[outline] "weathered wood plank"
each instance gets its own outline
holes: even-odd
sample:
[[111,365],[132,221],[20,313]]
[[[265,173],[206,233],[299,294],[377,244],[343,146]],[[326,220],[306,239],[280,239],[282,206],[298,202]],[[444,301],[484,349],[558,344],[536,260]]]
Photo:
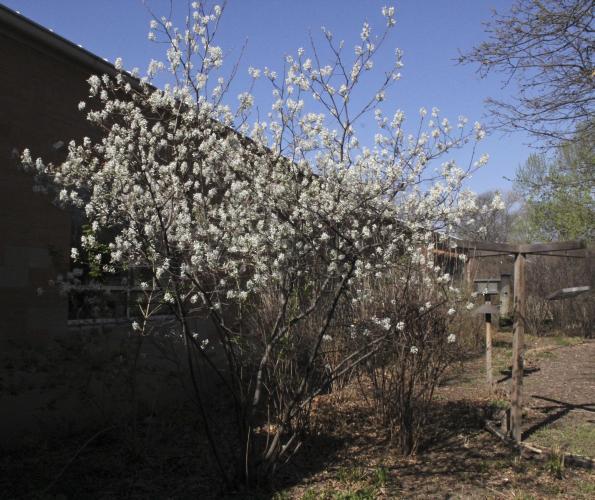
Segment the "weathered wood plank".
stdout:
[[507,253],[519,253],[518,245],[505,243],[498,243],[483,241],[479,241],[459,240],[454,242],[456,245],[456,249],[465,250],[490,251],[496,252]]
[[492,394],[494,389],[493,371],[492,364],[492,327],[491,314],[486,314],[485,316],[486,324],[485,322],[486,330],[486,357],[485,361],[486,369],[486,381],[489,388],[490,394]]
[[545,254],[549,252],[555,252],[579,250],[586,249],[586,245],[584,241],[577,240],[569,241],[540,243],[522,244],[499,243],[484,241],[459,240],[454,242],[456,246],[454,247],[458,250],[490,252],[507,253],[514,254],[519,253],[530,254],[534,253]]
[[[490,421],[485,421],[485,428],[491,433],[508,445],[524,454],[528,458],[546,458],[554,456],[560,456],[559,453],[547,448],[541,448],[525,443],[517,443],[509,438],[509,436],[502,432]],[[595,458],[571,454],[563,452],[562,457],[565,464],[573,465],[590,470],[595,469]]]
[[558,251],[565,251],[586,249],[586,245],[584,241],[573,241],[551,242],[545,243],[522,244],[518,246],[518,251],[525,254],[536,253],[544,253]]
[[513,335],[512,374],[511,399],[511,431],[512,437],[517,443],[521,443],[522,429],[522,399],[523,379],[524,333],[525,311],[525,255],[520,253],[515,256],[514,273],[514,312]]

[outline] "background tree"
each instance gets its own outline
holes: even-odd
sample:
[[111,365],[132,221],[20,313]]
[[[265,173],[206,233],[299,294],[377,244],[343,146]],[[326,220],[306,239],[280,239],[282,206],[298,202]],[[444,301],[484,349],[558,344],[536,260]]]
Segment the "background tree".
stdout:
[[593,148],[594,130],[590,127],[577,132],[574,141],[568,142],[558,149],[552,157],[535,154],[530,156],[524,164],[518,168],[515,180],[515,190],[525,201],[523,208],[523,217],[519,218],[517,230],[525,233],[528,239],[539,240],[570,239],[584,239],[591,241],[595,233],[595,155]]
[[502,73],[504,86],[514,81],[519,89],[509,102],[490,98],[487,104],[496,124],[506,130],[524,130],[545,141],[545,146],[557,145],[559,141],[574,138],[574,132],[579,124],[585,124],[586,132],[593,134],[594,121],[587,122],[594,112],[595,69],[593,59],[593,20],[594,12],[592,0],[516,0],[508,15],[495,12],[492,20],[486,23],[487,40],[460,57],[460,62],[478,64],[478,72],[483,78],[493,71]]
[[477,195],[477,206],[461,224],[457,234],[462,238],[475,241],[483,241],[506,242],[516,238],[514,232],[518,214],[520,197],[518,192],[511,191],[501,194],[496,191],[488,191]]

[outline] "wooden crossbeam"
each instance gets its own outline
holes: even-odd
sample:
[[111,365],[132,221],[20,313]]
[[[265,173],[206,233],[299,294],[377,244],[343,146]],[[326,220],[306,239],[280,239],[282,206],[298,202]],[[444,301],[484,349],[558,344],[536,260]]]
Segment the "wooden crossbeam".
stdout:
[[550,252],[556,252],[578,250],[586,249],[586,245],[584,241],[570,241],[542,243],[520,244],[501,243],[482,241],[477,241],[461,240],[456,242],[456,249],[463,250],[471,250],[502,253],[509,254],[517,254],[521,253],[526,255],[531,254],[546,254]]
[[497,257],[508,256],[512,257],[516,254],[512,254],[508,252],[499,252],[487,253],[483,250],[482,253],[473,253],[475,254],[469,256],[469,258],[482,259],[482,258]]
[[483,241],[478,241],[460,240],[455,242],[456,244],[456,248],[462,250],[469,250],[486,251],[504,253],[518,253],[518,245],[505,243],[498,243]]
[[543,254],[539,253],[533,254],[530,255],[542,255],[550,257],[558,257],[576,259],[585,259],[588,257],[587,256],[583,254],[584,255],[578,254],[580,255],[567,254],[563,254],[549,253],[550,252]]
[[581,250],[586,248],[585,241],[564,241],[562,242],[536,243],[537,244],[524,244],[518,245],[518,253],[533,254],[537,253],[541,254],[550,252],[554,252],[576,250]]

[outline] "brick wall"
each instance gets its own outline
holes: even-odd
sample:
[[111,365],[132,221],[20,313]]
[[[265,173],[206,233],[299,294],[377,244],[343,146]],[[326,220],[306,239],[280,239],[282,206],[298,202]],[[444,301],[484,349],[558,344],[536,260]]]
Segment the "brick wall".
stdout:
[[[0,131],[0,343],[12,339],[40,339],[65,331],[67,312],[66,298],[59,296],[55,290],[48,290],[48,281],[68,270],[68,260],[71,243],[70,215],[54,206],[46,195],[32,191],[33,184],[30,176],[16,168],[18,153],[28,146],[33,156],[55,161],[65,157],[65,144],[72,138],[78,138],[91,133],[84,117],[77,109],[77,103],[87,95],[86,80],[91,73],[89,69],[0,22]],[[45,293],[38,294],[40,287]]]

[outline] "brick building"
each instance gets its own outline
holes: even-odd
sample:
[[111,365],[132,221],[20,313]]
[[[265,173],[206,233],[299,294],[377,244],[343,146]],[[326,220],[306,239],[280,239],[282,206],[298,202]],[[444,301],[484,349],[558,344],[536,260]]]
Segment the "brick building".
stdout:
[[89,52],[5,7],[0,4],[0,151],[0,345],[10,339],[40,339],[66,331],[68,301],[53,290],[47,290],[48,281],[68,270],[71,241],[71,218],[68,213],[54,206],[45,194],[33,192],[32,176],[17,169],[19,153],[26,147],[31,150],[33,157],[41,156],[46,160],[58,161],[65,156],[65,141],[90,134],[89,125],[76,105],[88,95],[88,86],[85,80],[92,74],[115,73],[113,66]]

